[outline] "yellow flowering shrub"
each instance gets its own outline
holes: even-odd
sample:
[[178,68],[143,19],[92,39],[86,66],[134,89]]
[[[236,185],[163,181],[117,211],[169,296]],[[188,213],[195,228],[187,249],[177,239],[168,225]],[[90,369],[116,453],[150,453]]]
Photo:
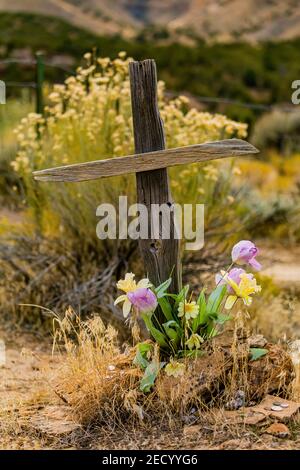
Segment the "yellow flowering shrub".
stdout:
[[[119,195],[126,194],[134,201],[135,193],[133,176],[128,175],[102,181],[72,184],[55,183],[49,184],[33,182],[32,171],[45,168],[110,157],[116,157],[133,153],[134,149],[128,68],[129,59],[123,52],[114,60],[107,58],[98,58],[89,53],[85,55],[86,66],[78,68],[76,76],[69,77],[63,85],[55,85],[48,99],[49,103],[45,110],[45,117],[32,113],[22,120],[16,131],[19,151],[12,167],[23,177],[28,204],[35,217],[36,223],[41,232],[51,235],[58,233],[86,242],[88,245],[97,243],[95,230],[96,222],[95,212],[98,205],[103,202],[116,202]],[[167,147],[174,147],[233,137],[245,138],[248,125],[235,122],[222,115],[214,115],[189,108],[187,98],[182,96],[168,101],[164,92],[165,86],[163,82],[158,82],[159,105],[161,114],[164,121]],[[222,163],[210,163],[203,166],[195,165],[177,167],[171,170],[171,181],[174,199],[179,202],[207,202],[207,198],[211,199],[220,173],[219,165],[227,165]],[[228,198],[228,186],[224,197]]]

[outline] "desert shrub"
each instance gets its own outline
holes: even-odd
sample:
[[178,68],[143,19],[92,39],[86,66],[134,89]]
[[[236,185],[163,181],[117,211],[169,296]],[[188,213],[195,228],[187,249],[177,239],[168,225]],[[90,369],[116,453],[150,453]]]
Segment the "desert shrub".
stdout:
[[255,124],[252,136],[252,141],[261,151],[270,148],[270,147],[276,149],[283,154],[286,155],[299,151],[300,145],[299,137],[300,121],[300,111],[285,111],[280,109],[276,109],[268,113],[267,113],[257,120]]
[[238,186],[246,184],[248,189],[248,195],[246,203],[248,216],[247,225],[247,232],[251,236],[266,238],[292,244],[299,242],[299,219],[300,209],[299,186],[300,182],[299,167],[300,160],[298,152],[289,156],[284,156],[276,151],[269,150],[264,154],[268,157],[264,160],[242,159],[239,163],[240,174],[235,179],[234,184]]
[[15,157],[17,149],[17,143],[13,131],[20,121],[22,117],[26,116],[32,109],[32,104],[30,101],[29,96],[25,95],[18,100],[12,99],[8,99],[5,105],[0,105],[0,200],[2,204],[13,207],[19,205],[22,199],[20,179],[19,175],[11,168],[11,162]]

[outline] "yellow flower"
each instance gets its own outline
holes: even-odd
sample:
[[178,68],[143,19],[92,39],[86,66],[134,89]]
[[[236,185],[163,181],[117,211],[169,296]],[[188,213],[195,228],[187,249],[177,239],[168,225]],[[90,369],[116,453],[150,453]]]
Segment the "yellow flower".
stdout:
[[134,280],[135,274],[131,273],[127,273],[125,276],[125,279],[119,280],[116,287],[126,293],[121,295],[115,300],[114,305],[116,305],[123,301],[123,315],[126,319],[129,314],[132,306],[132,304],[126,295],[130,292],[133,292],[141,288],[147,288],[151,287],[151,283],[150,283],[149,279],[145,278],[139,281],[138,283]]
[[208,180],[217,181],[218,179],[219,172],[217,168],[211,164],[212,165],[206,165],[203,169],[205,173],[205,174],[204,178]]
[[191,318],[196,318],[198,314],[199,310],[199,306],[197,305],[195,301],[189,302],[188,302],[184,301],[186,302],[181,302],[179,303],[178,312],[178,317],[182,317],[185,316],[186,320],[189,320]]
[[238,298],[242,299],[245,305],[250,306],[252,302],[251,295],[261,291],[261,286],[257,284],[255,277],[249,273],[240,274],[240,283],[238,284],[227,275],[224,276],[224,280],[231,286],[234,291],[235,295],[229,295],[226,301],[225,306],[226,309],[231,309]]
[[192,334],[188,340],[186,342],[187,347],[191,350],[194,349],[199,349],[201,345],[204,341],[204,340],[200,335],[196,334]]
[[170,377],[171,376],[177,378],[184,375],[185,369],[185,365],[182,363],[171,361],[165,368],[166,375]]
[[237,166],[235,167],[234,167],[232,171],[234,175],[240,176],[242,173],[241,169],[239,169],[241,168]]
[[124,280],[119,280],[117,283],[117,288],[120,290],[122,290],[127,293],[130,292],[134,291],[136,288],[136,281],[134,280],[135,274],[131,273],[127,273]]

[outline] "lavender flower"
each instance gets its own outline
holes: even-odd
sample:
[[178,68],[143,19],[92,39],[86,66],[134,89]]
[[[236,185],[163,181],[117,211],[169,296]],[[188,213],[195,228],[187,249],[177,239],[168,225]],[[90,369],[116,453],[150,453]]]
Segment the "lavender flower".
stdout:
[[242,240],[233,246],[232,253],[232,262],[239,264],[247,264],[257,271],[261,270],[261,265],[255,258],[258,253],[258,249],[252,241],[246,240]]
[[222,285],[226,284],[228,293],[234,293],[234,291],[232,287],[226,282],[226,278],[231,278],[229,279],[233,280],[238,286],[241,280],[240,275],[245,273],[245,270],[241,268],[232,268],[227,274],[225,271],[221,271],[221,275],[220,273],[216,274],[215,279],[216,285]]
[[154,293],[148,288],[139,288],[135,290],[135,291],[127,293],[127,296],[132,305],[140,312],[138,313],[146,313],[153,312],[157,306],[157,299]]

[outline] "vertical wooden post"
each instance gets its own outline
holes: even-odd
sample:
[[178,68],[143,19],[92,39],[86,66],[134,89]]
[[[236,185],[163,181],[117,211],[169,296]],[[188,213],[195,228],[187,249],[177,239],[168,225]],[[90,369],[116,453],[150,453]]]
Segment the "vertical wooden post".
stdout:
[[[167,204],[172,208],[172,203],[167,168],[151,171],[136,173],[137,189],[137,202],[146,206],[148,210],[148,221],[149,235],[148,239],[140,239],[139,242],[146,272],[151,282],[156,286],[170,277],[172,272],[172,283],[170,287],[171,292],[177,292],[181,284],[181,276],[179,258],[179,240],[175,238],[175,229],[174,213],[171,214],[170,227],[170,239],[162,239],[161,229],[158,240],[151,239],[150,235],[151,213],[151,204]],[[157,78],[155,60],[146,60],[141,62],[133,62],[129,64],[132,109],[134,130],[135,152],[142,153],[165,149],[165,139],[163,125],[158,109],[157,94]]]
[[36,110],[37,114],[43,114],[43,93],[44,71],[44,66],[43,53],[39,51],[39,52],[36,53]]

